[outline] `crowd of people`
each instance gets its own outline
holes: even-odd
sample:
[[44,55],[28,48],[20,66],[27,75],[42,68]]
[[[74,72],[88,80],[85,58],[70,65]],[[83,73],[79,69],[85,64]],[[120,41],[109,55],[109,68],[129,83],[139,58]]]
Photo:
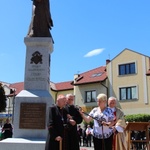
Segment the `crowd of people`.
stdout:
[[[57,99],[56,104],[49,109],[48,134],[46,142],[45,150],[53,149],[58,150],[79,150],[81,146],[85,146],[89,147],[94,146],[94,150],[117,150],[115,149],[123,150],[127,150],[127,144],[124,131],[126,127],[123,111],[116,106],[116,98],[114,97],[107,98],[106,94],[101,93],[97,97],[97,107],[93,108],[89,114],[85,113],[82,109],[77,108],[74,104],[74,95],[70,94],[64,95],[58,95]],[[88,125],[84,127],[84,130],[81,126],[83,119]],[[93,121],[93,126],[91,127],[89,122]]]
[[92,137],[93,135],[92,136],[93,130],[90,125],[87,125],[87,128],[85,125],[84,129],[80,127],[82,126],[80,125],[79,124],[77,130],[78,134],[79,144],[81,146],[91,147],[92,146],[92,142],[93,142]]
[[[49,108],[48,124],[47,125],[48,129],[48,133],[45,146],[45,150],[53,149],[58,150],[80,150],[80,146],[90,147],[94,147],[94,150],[127,150],[127,137],[125,134],[125,129],[127,125],[125,121],[124,114],[121,109],[117,107],[117,99],[114,97],[109,97],[108,100],[106,94],[102,93],[97,96],[97,107],[94,107],[89,113],[89,114],[80,109],[74,105],[74,95],[70,94],[64,95],[58,95],[57,99],[56,104]],[[13,134],[13,129],[12,125],[7,117],[5,125],[1,128],[3,135],[2,139],[11,138]],[[146,136],[144,131],[132,131],[131,140],[145,140]],[[133,142],[132,147],[134,149],[142,149],[147,145],[143,142]],[[86,122],[83,126],[83,119]],[[91,120],[93,123],[92,125]]]

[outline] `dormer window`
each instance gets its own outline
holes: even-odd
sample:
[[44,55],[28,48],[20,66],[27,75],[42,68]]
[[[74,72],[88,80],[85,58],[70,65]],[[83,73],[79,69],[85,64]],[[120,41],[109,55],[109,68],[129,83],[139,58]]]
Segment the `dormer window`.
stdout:
[[101,76],[102,75],[101,71],[100,73],[96,73],[92,74],[92,78],[93,77]]

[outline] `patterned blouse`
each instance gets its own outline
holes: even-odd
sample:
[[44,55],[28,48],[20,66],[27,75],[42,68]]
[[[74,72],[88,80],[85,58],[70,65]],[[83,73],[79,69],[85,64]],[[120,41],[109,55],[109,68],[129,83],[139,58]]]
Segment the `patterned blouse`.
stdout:
[[106,109],[102,112],[100,112],[99,107],[95,107],[97,108],[93,108],[89,114],[92,118],[94,118],[93,136],[99,139],[103,139],[103,138],[105,139],[110,137],[113,133],[113,129],[110,127],[102,125],[104,126],[102,126],[101,122],[103,121],[108,122],[113,121],[114,117],[115,117],[112,110],[110,108],[106,107]]

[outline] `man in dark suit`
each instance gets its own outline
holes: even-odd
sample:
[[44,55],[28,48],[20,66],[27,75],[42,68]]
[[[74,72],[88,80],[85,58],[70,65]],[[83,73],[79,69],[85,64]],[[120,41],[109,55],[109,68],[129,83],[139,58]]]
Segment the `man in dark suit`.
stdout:
[[66,104],[65,108],[68,114],[69,121],[69,125],[67,126],[69,126],[68,137],[68,150],[77,150],[81,149],[79,147],[79,141],[77,128],[77,124],[80,124],[82,122],[82,118],[78,110],[79,109],[75,107],[74,102],[74,95],[70,94],[67,94],[66,97]]
[[45,150],[59,150],[61,146],[62,150],[68,150],[67,145],[68,147],[68,143],[67,130],[67,120],[68,122],[67,116],[67,112],[64,108],[64,107],[66,103],[66,97],[63,95],[59,95],[57,99],[56,105],[55,105],[51,107],[50,106],[49,113],[48,130],[48,134],[45,147]]

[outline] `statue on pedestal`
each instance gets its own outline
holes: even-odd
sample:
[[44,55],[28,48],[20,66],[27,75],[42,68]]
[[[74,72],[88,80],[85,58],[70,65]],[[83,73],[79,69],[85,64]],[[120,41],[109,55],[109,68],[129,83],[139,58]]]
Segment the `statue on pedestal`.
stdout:
[[52,37],[50,31],[51,27],[53,27],[53,23],[50,12],[50,7],[49,0],[32,0],[33,2],[32,13],[32,17],[28,32],[27,37]]

